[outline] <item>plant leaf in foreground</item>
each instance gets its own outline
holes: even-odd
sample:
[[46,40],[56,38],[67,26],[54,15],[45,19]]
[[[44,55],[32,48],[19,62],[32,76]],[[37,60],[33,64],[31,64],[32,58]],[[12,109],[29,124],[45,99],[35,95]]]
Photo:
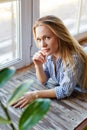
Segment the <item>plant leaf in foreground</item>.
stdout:
[[49,109],[50,105],[50,99],[37,99],[30,104],[28,106],[23,112],[19,120],[19,130],[30,130],[38,121],[42,119],[45,114],[46,114]]

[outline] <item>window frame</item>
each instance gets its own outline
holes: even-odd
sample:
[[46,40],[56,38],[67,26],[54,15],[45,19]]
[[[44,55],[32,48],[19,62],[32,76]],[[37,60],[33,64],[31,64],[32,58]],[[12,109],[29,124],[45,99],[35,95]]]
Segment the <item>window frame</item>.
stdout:
[[[9,62],[5,64],[2,66],[0,66],[0,69],[10,66],[15,66],[16,68],[17,69],[27,66],[30,64],[31,64],[32,61],[31,56],[32,58],[31,54],[31,50],[35,50],[33,49],[32,48],[34,44],[33,43],[32,31],[33,19],[34,15],[33,14],[34,9],[32,8],[35,8],[35,4],[33,7],[33,0],[19,0],[19,13],[18,11],[19,17],[20,17],[18,22],[19,26],[18,38],[19,42],[19,52],[20,58],[17,59]],[[8,2],[11,0],[5,0],[2,2]]]
[[18,63],[16,62],[14,66],[18,69],[19,68],[21,68],[30,64],[31,62],[31,57],[30,59],[31,55],[30,52],[32,45],[32,25],[33,19],[32,15],[33,17],[33,11],[32,13],[33,7],[33,1],[31,0],[21,0],[20,3],[21,3],[20,6],[20,47],[21,51],[20,49],[21,54],[21,58]]

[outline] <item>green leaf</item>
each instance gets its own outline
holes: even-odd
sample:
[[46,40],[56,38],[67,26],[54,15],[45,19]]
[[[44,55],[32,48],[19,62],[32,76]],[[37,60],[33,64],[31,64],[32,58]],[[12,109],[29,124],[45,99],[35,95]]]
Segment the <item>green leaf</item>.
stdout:
[[19,120],[19,127],[18,125],[19,129],[20,130],[30,130],[38,121],[42,119],[45,114],[46,114],[49,109],[50,105],[50,99],[37,99],[30,104],[28,106],[23,112]]
[[4,119],[4,118],[0,116],[0,124],[10,124],[12,122],[10,120]]
[[11,68],[6,68],[1,70],[0,73],[0,88],[2,88],[7,82],[14,74],[15,72],[15,68],[13,67],[9,67]]
[[15,102],[22,96],[23,96],[24,93],[27,92],[33,83],[34,81],[31,79],[28,80],[19,85],[14,91],[7,103],[7,105],[11,105]]

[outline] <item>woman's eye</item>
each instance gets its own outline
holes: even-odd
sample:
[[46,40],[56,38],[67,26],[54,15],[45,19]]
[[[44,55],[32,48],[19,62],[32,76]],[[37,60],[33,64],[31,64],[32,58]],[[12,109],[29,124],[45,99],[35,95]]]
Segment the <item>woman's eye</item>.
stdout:
[[51,38],[48,36],[44,38],[47,40]]
[[37,39],[37,42],[40,42],[41,40],[42,39]]

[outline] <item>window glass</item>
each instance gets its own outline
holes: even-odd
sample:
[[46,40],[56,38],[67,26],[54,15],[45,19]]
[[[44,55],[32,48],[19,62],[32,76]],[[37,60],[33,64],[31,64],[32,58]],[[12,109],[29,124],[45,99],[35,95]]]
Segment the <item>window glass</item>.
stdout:
[[[54,15],[60,18],[61,18],[70,31],[72,35],[73,34],[74,35],[80,32],[85,31],[85,29],[87,29],[87,15],[86,0],[84,0],[84,3],[83,0],[60,0],[62,1],[58,0],[40,0],[40,17],[46,15]],[[81,20],[81,24],[80,22]],[[86,28],[85,27],[86,25]]]
[[20,58],[19,45],[19,19],[20,18],[19,15],[19,4],[18,0],[12,0],[14,1],[8,0],[0,0],[0,66],[2,66],[7,63],[12,62]]
[[82,32],[87,31],[87,7],[86,3],[87,1],[85,0],[83,0],[81,5],[81,9],[80,14],[81,14],[80,25],[79,32]]

